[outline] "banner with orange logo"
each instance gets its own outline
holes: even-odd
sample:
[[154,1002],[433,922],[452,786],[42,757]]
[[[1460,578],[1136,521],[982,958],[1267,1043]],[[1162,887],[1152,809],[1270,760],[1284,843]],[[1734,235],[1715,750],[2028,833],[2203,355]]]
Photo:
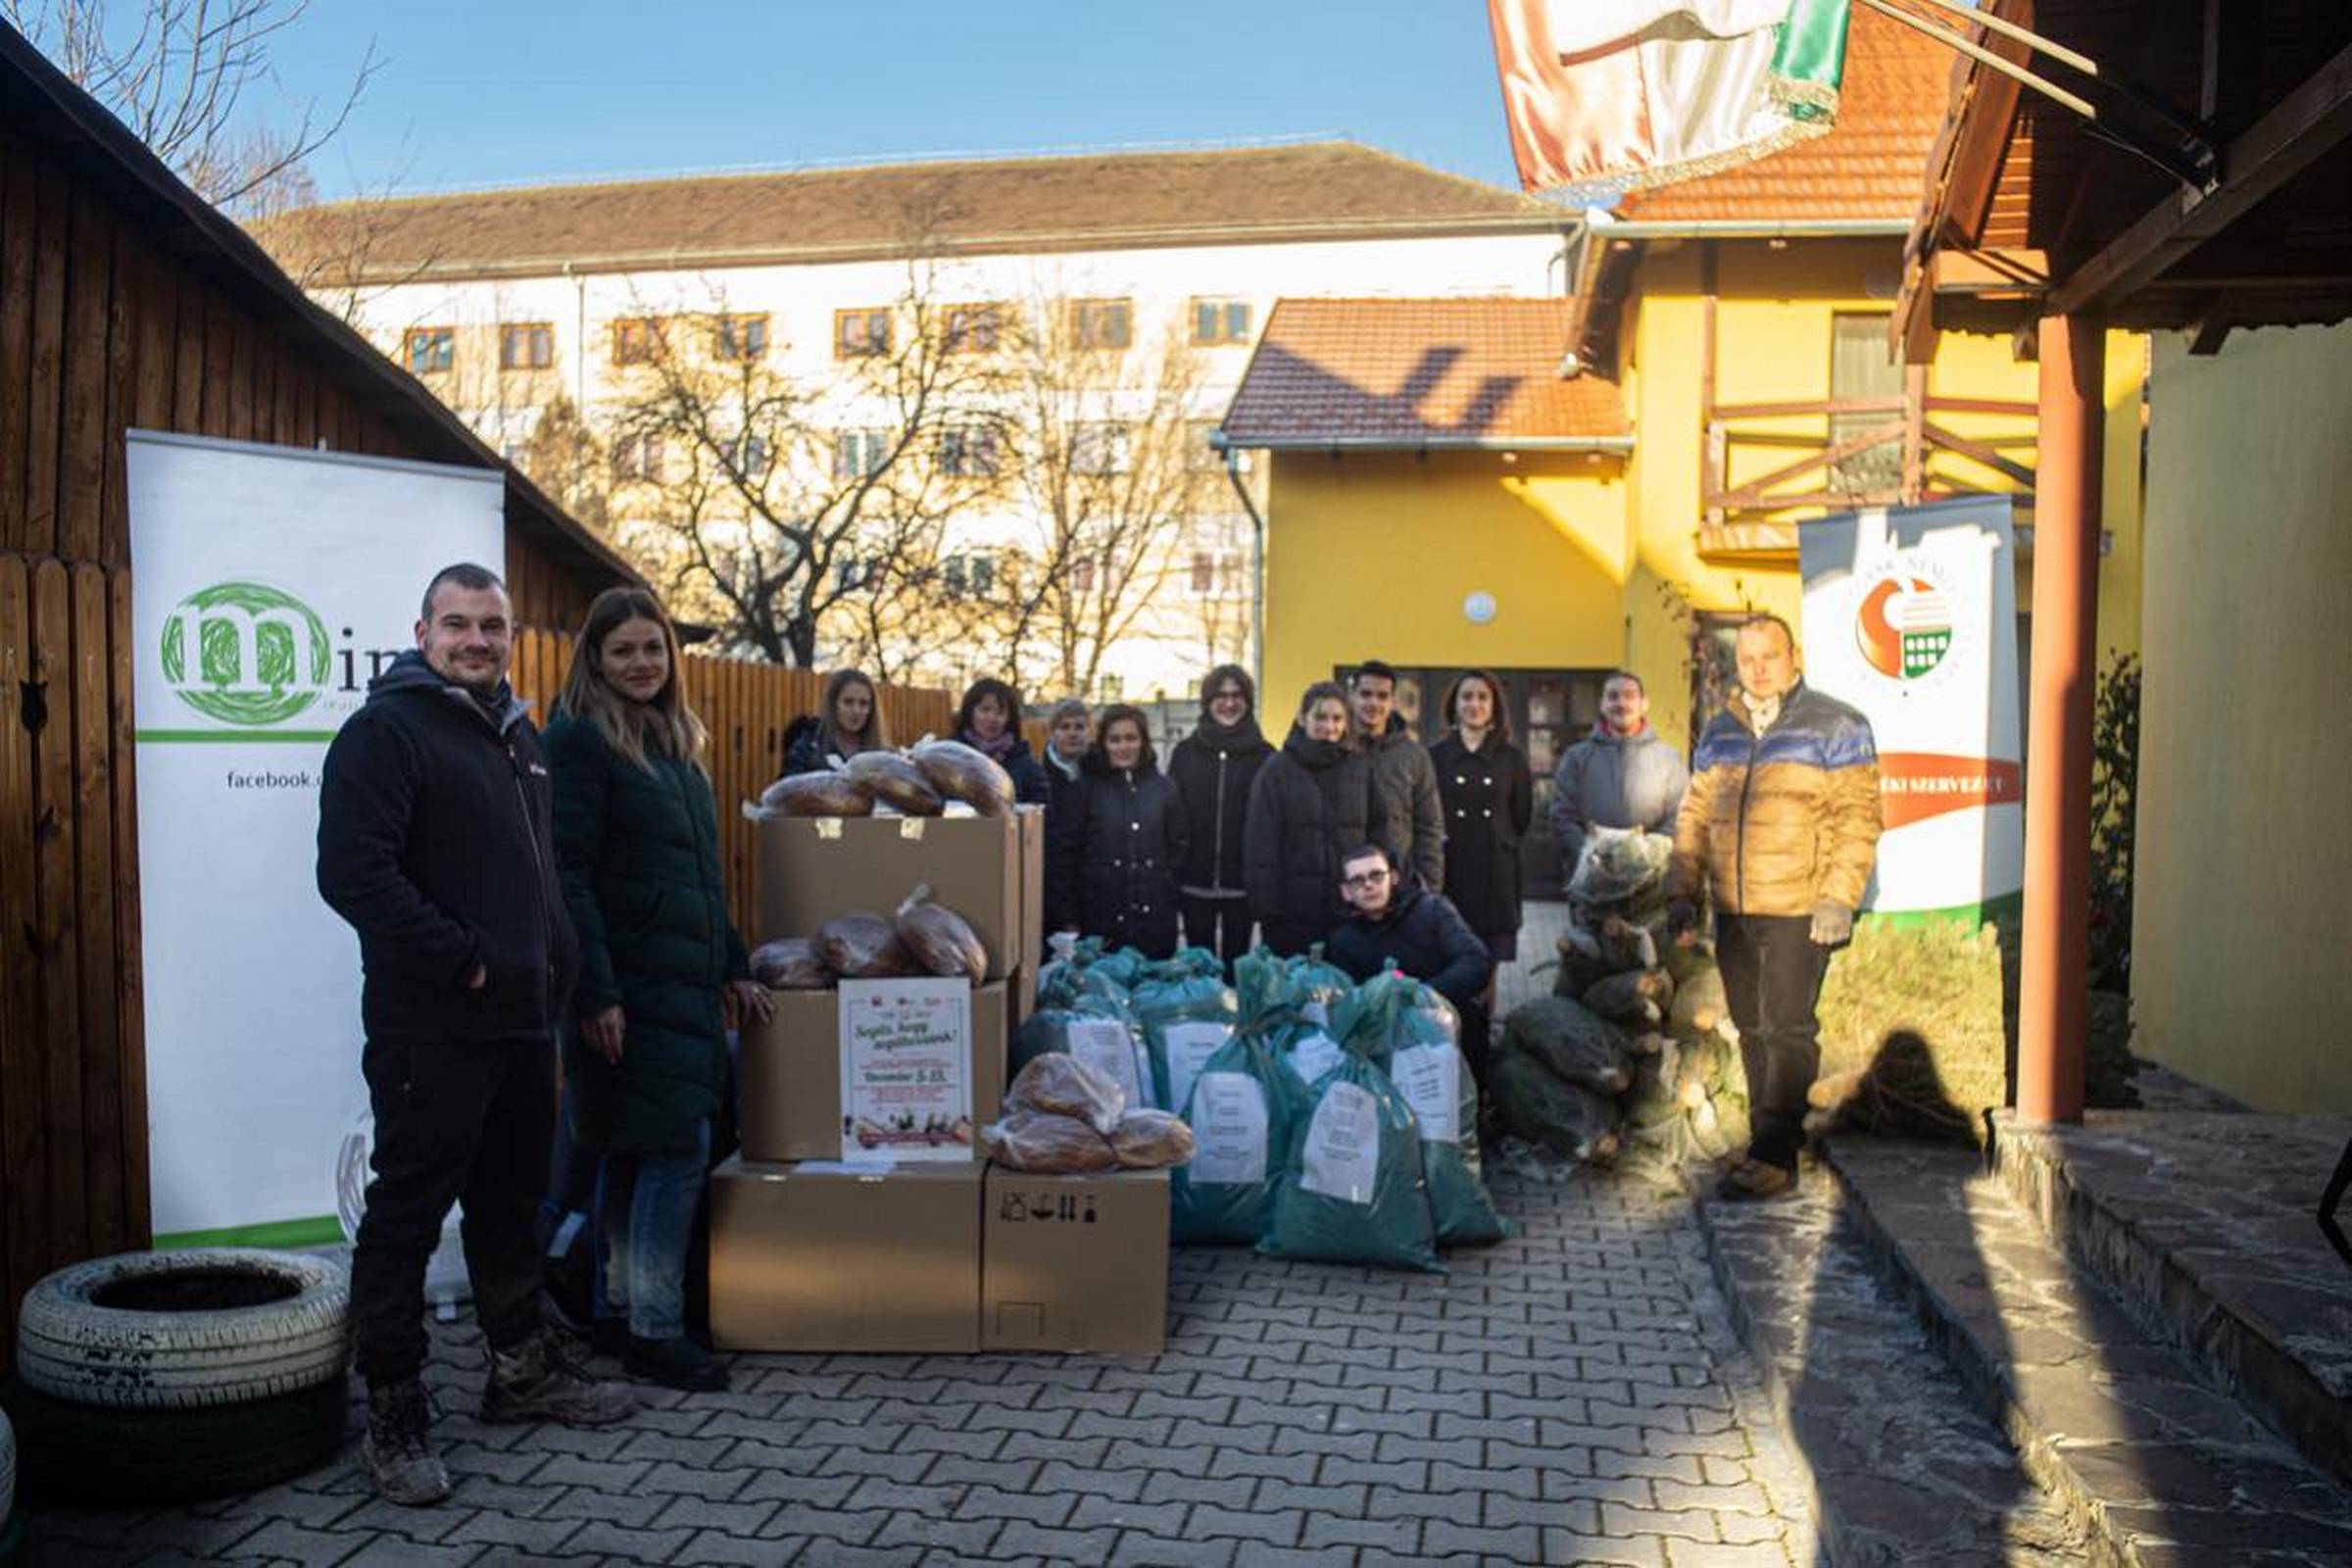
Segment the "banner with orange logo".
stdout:
[[1817,689],[1858,708],[1872,722],[1879,754],[1885,825],[1869,906],[1878,912],[1975,911],[2016,896],[2022,886],[2024,838],[2019,649],[2011,503],[2006,497],[1973,497],[1908,508],[1874,509],[1806,522],[1799,528],[1805,679]]

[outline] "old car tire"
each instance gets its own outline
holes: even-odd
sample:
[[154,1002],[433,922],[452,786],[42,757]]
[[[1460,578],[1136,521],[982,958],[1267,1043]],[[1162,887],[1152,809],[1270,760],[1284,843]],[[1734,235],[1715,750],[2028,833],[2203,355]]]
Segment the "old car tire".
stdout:
[[134,1409],[190,1408],[254,1401],[341,1380],[347,1352],[349,1288],[346,1268],[327,1258],[255,1249],[221,1248],[120,1254],[63,1268],[37,1282],[24,1298],[18,1322],[18,1375],[32,1389],[74,1403]]
[[340,1379],[272,1397],[239,1404],[185,1408],[126,1408],[74,1404],[14,1381],[0,1395],[23,1439],[22,1488],[26,1498],[43,1506],[156,1507],[255,1492],[318,1468],[334,1457],[343,1444],[352,1399],[344,1382]]
[[[8,1521],[14,1512],[17,1461],[15,1437],[12,1425],[4,1412],[0,1412],[0,1521]],[[5,1555],[0,1555],[0,1561],[6,1561]]]

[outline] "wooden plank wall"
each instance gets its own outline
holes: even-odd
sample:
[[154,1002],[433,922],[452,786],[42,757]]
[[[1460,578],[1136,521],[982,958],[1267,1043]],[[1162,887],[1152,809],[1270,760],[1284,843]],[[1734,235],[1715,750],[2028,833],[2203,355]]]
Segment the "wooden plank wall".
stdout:
[[134,808],[131,772],[129,603],[127,573],[91,563],[0,554],[0,1324],[13,1348],[14,1305],[33,1279],[64,1262],[147,1245],[149,1194]]
[[[129,564],[124,430],[137,427],[333,451],[402,457],[430,456],[337,382],[336,371],[280,341],[217,283],[150,245],[96,187],[77,180],[0,122],[0,553],[50,555],[116,567]],[[519,619],[545,625],[576,625],[596,588],[528,538],[512,537],[507,567]]]
[[[710,763],[718,811],[721,858],[733,921],[749,942],[758,940],[759,876],[754,830],[740,810],[781,772],[783,731],[797,715],[818,712],[824,676],[818,671],[690,655],[682,662],[685,697],[710,732]],[[515,693],[534,704],[534,713],[543,719],[553,707],[569,664],[572,636],[526,625],[518,630],[513,677]],[[941,690],[883,686],[877,695],[892,734],[904,742],[948,731],[955,710],[953,695]]]

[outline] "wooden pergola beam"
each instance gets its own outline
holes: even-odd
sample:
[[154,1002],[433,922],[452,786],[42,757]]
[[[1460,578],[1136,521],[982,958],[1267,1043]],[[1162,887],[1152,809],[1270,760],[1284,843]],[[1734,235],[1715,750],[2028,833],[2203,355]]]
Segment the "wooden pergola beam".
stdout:
[[2105,310],[2157,278],[2211,238],[2218,235],[2326,155],[2352,132],[2352,46],[2345,47],[2225,149],[2221,162],[2222,179],[2208,192],[2186,188],[2144,215],[2052,290],[2041,310],[2046,317]]

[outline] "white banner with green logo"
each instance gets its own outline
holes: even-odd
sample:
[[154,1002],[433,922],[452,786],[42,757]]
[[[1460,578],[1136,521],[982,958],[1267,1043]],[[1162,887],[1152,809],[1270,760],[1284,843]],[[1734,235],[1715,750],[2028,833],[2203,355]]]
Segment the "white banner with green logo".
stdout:
[[368,680],[414,639],[421,588],[442,565],[467,560],[504,569],[503,477],[499,472],[133,431],[127,448],[136,663],[133,683],[153,1228],[159,1247],[219,1243],[300,1247],[340,1241],[338,1169],[349,1187],[354,1134],[365,1125],[358,946],[352,930],[319,900],[315,879],[318,791],[326,745],[364,700]]
[[1885,824],[1869,906],[1881,914],[1954,913],[1980,917],[2014,906],[2022,886],[2024,846],[2019,652],[2011,501],[2002,495],[1838,514],[1800,525],[1804,672],[1808,684],[1860,710],[1872,723],[1878,752]]

